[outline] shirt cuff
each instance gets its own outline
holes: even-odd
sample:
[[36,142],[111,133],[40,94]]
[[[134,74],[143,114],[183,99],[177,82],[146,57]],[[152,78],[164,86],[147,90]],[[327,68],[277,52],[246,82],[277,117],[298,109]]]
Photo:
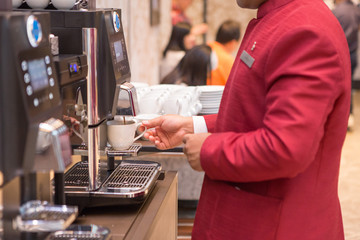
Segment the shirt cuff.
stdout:
[[193,119],[194,133],[208,133],[208,131],[204,117],[200,116],[193,116],[192,119]]

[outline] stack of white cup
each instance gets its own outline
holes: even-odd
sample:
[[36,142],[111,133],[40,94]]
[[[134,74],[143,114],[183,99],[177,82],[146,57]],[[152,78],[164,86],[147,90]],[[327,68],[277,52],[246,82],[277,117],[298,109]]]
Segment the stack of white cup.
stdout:
[[76,0],[51,0],[54,7],[58,9],[67,10],[72,8],[75,4]]
[[155,85],[147,87],[142,87],[137,89],[137,93],[139,106],[140,114],[153,114],[157,115],[168,114],[178,114],[184,116],[192,116],[197,115],[200,111],[202,107],[199,99],[200,93],[201,93],[197,87],[186,86],[180,85]]
[[[76,0],[51,0],[51,2],[55,8],[64,10],[69,9],[71,9],[75,4]],[[33,9],[43,9],[47,7],[50,3],[50,0],[26,0],[27,5]],[[19,7],[23,2],[23,0],[12,0],[12,6],[15,8]]]

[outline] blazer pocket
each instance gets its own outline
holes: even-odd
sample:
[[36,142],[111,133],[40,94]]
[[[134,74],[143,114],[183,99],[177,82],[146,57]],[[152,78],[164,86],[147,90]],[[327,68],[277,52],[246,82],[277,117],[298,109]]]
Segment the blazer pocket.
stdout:
[[281,212],[282,200],[277,198],[269,197],[247,192],[230,185],[225,184],[222,188],[214,209],[216,214],[211,222],[211,231],[213,236],[208,237],[212,239],[224,239],[269,240],[275,240]]

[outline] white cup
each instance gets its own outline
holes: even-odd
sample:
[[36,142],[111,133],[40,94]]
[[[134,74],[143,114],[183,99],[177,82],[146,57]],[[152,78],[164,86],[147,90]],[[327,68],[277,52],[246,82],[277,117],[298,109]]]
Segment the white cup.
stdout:
[[164,113],[165,114],[176,114],[184,116],[191,116],[190,110],[191,102],[191,96],[190,96],[186,94],[174,94],[166,100],[163,107]]
[[164,114],[179,114],[182,103],[181,99],[173,98],[168,98],[166,101],[166,102],[163,107]]
[[29,6],[30,7],[34,9],[42,9],[46,8],[49,4],[50,0],[26,0],[26,2]]
[[183,85],[171,84],[159,84],[157,85],[153,85],[149,87],[153,90],[163,90],[172,91],[170,92],[187,87]]
[[202,107],[202,105],[200,101],[195,102],[191,107],[190,110],[191,116],[195,116],[196,115],[201,111]]
[[66,10],[70,9],[75,5],[76,1],[77,0],[52,0],[52,3],[55,8],[60,9]]
[[109,144],[116,150],[125,150],[129,148],[133,143],[133,142],[137,140],[143,136],[147,129],[147,128],[144,129],[146,130],[136,137],[135,138],[135,134],[138,128],[141,124],[141,122],[137,122],[134,120],[128,120],[122,121],[115,120],[111,121],[107,121],[107,136]]
[[12,0],[12,4],[13,8],[17,8],[21,5],[23,1],[21,0]]
[[[133,118],[140,122],[148,120],[152,120],[153,119],[162,116],[158,114],[140,114],[138,115],[137,115]],[[147,139],[143,136],[142,135],[141,140],[147,141],[149,139]],[[141,133],[141,131],[139,130],[137,130],[137,134],[140,135]]]
[[178,100],[180,100],[179,109],[179,113],[177,114],[184,116],[190,116],[192,115],[190,111],[190,103],[189,98],[185,98],[185,97]]
[[139,104],[139,110],[141,114],[161,114],[162,112],[163,106],[165,101],[167,97],[162,95],[160,96],[151,95],[141,98],[141,99],[138,104]]

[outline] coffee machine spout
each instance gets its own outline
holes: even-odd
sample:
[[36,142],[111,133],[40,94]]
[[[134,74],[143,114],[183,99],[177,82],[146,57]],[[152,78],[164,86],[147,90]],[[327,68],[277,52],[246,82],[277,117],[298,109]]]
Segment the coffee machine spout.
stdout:
[[139,113],[139,109],[136,90],[134,86],[130,83],[126,82],[120,85],[117,85],[118,95],[116,107],[116,115],[129,116],[135,116]]
[[61,120],[53,118],[48,119],[50,120],[43,122],[39,125],[39,131],[37,140],[35,162],[33,172],[44,171],[48,171],[53,170],[56,172],[64,172],[67,165],[71,164],[71,150],[69,137],[67,128]]
[[[57,204],[65,204],[64,185],[63,173],[64,173],[67,166],[71,164],[71,150],[70,141],[67,128],[61,120],[53,118],[51,118],[46,121],[41,123],[39,126],[39,130],[37,138],[36,150],[36,154],[33,169],[32,171],[38,173],[36,177],[42,180],[36,183],[36,188],[40,199]],[[50,182],[50,171],[54,170],[54,190],[51,186]]]

